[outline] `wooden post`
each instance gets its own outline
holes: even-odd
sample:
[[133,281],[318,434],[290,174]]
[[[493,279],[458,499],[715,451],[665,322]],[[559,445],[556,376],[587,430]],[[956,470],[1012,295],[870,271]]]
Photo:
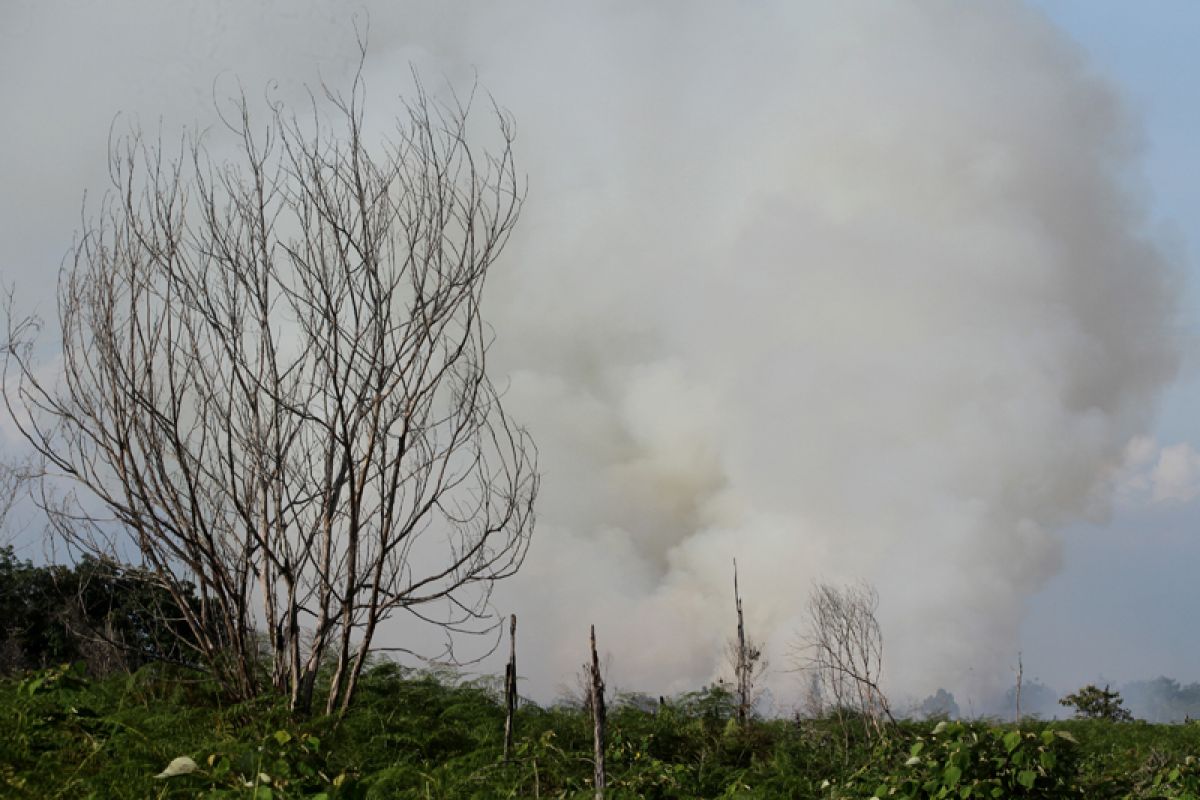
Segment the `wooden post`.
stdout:
[[746,645],[742,602],[739,591],[736,559],[733,560],[735,601],[737,616],[737,643],[735,671],[737,699],[737,719],[740,725],[746,725],[750,699],[750,668]]
[[510,619],[510,657],[506,666],[505,677],[505,704],[506,714],[504,730],[504,758],[506,762],[511,756],[513,742],[515,718],[515,712],[517,704],[517,682],[515,644],[515,635],[517,623],[516,614],[511,614]]
[[604,696],[605,687],[601,673],[596,646],[595,629],[593,624],[590,630],[591,663],[590,672],[590,694],[594,731],[594,783],[596,800],[603,800],[606,783],[605,756],[605,734],[606,714]]

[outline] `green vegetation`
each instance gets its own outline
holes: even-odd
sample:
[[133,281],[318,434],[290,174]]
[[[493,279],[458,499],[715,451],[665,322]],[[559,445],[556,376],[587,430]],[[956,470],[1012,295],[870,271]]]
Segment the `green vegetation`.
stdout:
[[[518,713],[516,751],[509,763],[502,760],[503,709],[490,681],[464,681],[449,673],[411,672],[389,662],[368,669],[360,696],[340,725],[328,716],[295,722],[281,700],[226,703],[215,685],[182,668],[147,665],[131,675],[92,680],[81,667],[58,667],[0,681],[0,796],[19,798],[427,798],[590,797],[591,722],[579,708],[523,706]],[[856,723],[846,739],[836,720],[752,720],[745,728],[735,723],[736,704],[729,693],[717,687],[656,703],[618,698],[609,719],[609,797],[916,798],[1196,798],[1200,797],[1200,725],[1115,724],[1104,719],[1035,723],[1022,729],[984,723],[902,722],[880,739],[867,740]]]
[[1102,689],[1090,683],[1077,691],[1064,697],[1059,701],[1061,705],[1075,709],[1076,717],[1087,719],[1103,719],[1115,722],[1126,722],[1132,720],[1132,715],[1124,706],[1119,692],[1110,690],[1107,685]]
[[[86,557],[75,565],[37,565],[17,559],[12,546],[0,547],[0,674],[76,661],[85,662],[91,675],[134,670],[150,662],[161,661],[195,665],[195,646],[173,594],[165,590],[148,570]],[[191,584],[180,586],[177,596],[194,605],[199,603]]]

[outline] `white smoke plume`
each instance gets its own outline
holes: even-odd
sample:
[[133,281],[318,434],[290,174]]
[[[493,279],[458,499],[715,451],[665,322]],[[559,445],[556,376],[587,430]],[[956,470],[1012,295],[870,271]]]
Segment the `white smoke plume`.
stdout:
[[[733,619],[731,559],[738,558],[750,631],[768,645],[778,684],[787,693],[788,647],[802,627],[811,582],[866,579],[879,587],[889,683],[904,693],[985,688],[1007,678],[1025,598],[1060,568],[1057,528],[1093,509],[1130,438],[1146,430],[1157,393],[1173,374],[1174,268],[1146,233],[1135,180],[1138,136],[1113,90],[1091,72],[1080,52],[1035,12],[1014,3],[780,2],[751,4],[658,3],[372,4],[367,83],[375,113],[407,86],[409,62],[433,85],[478,82],[514,115],[531,192],[520,227],[491,284],[489,316],[497,332],[494,366],[511,380],[508,409],[535,435],[544,475],[535,542],[523,572],[497,590],[497,607],[521,616],[522,668],[531,694],[546,700],[580,665],[590,622],[613,659],[610,683],[660,694],[695,687],[719,674]],[[148,92],[189,112],[217,69],[231,69],[251,88],[268,76],[338,80],[353,57],[354,33],[341,3],[247,9],[220,3],[191,22],[218,43],[198,52],[168,37],[155,43],[196,61]]]
[[540,442],[545,479],[536,545],[523,574],[500,594],[521,614],[530,644],[550,650],[531,675],[542,686],[577,665],[586,622],[597,621],[621,684],[657,692],[693,687],[717,674],[732,620],[730,560],[738,556],[752,631],[768,642],[776,668],[786,666],[812,581],[865,578],[879,586],[892,686],[917,693],[943,685],[977,690],[1007,678],[1025,598],[1060,567],[1055,528],[1085,512],[1128,439],[1144,427],[1156,392],[1173,371],[1171,269],[1145,236],[1129,173],[1138,140],[1111,89],[1092,76],[1078,53],[1034,13],[1011,4],[775,4],[757,10],[653,5],[540,10],[521,20],[519,40],[506,40],[504,20],[481,15],[454,39],[525,130],[532,196],[495,317],[505,362],[514,372],[511,402]]

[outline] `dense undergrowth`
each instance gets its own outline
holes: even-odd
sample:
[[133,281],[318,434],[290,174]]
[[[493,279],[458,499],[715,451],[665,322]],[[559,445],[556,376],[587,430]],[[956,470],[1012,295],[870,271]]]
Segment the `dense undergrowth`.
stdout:
[[[516,751],[507,763],[502,759],[502,709],[489,685],[382,664],[369,671],[352,711],[339,726],[326,717],[292,722],[283,706],[270,700],[225,704],[212,685],[157,667],[146,667],[133,675],[92,681],[78,668],[58,668],[0,682],[0,796],[18,798],[474,798],[591,796],[591,722],[579,709],[523,706],[518,714]],[[1200,726],[1086,721],[1035,723],[1022,728],[984,723],[902,722],[882,741],[870,741],[853,725],[848,738],[836,720],[759,720],[743,729],[730,719],[732,704],[720,690],[688,694],[660,704],[617,703],[610,715],[608,757],[610,797],[917,798],[960,797],[1200,798]],[[155,777],[182,756],[194,762],[176,761],[173,777]]]

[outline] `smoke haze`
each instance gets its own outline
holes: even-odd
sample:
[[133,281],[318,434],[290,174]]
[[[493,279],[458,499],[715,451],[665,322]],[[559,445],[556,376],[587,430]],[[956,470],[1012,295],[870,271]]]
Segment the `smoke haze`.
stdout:
[[[612,657],[610,683],[657,694],[693,688],[723,672],[723,648],[733,624],[731,559],[738,558],[749,630],[766,645],[782,694],[796,679],[784,674],[813,580],[868,580],[879,588],[889,684],[915,696],[941,686],[975,693],[1007,680],[1025,599],[1060,568],[1059,526],[1104,512],[1131,439],[1146,432],[1157,395],[1174,373],[1174,266],[1146,234],[1135,171],[1139,136],[1114,91],[1091,72],[1079,52],[1038,14],[1017,4],[930,2],[730,4],[640,3],[371,6],[367,81],[372,113],[388,117],[414,63],[432,89],[478,81],[517,120],[520,166],[529,174],[530,196],[518,232],[494,276],[486,314],[498,332],[493,365],[510,380],[507,409],[535,436],[544,475],[535,542],[523,571],[496,591],[497,608],[519,614],[530,693],[546,700],[581,664],[589,622]],[[213,75],[227,68],[252,91],[270,77],[285,79],[284,96],[319,75],[337,85],[354,57],[354,33],[342,4],[196,6],[189,22],[127,2],[112,6],[75,48],[108,57],[122,20],[138,17],[150,44],[108,69],[109,85],[72,112],[97,135],[77,148],[64,143],[66,209],[47,261],[33,232],[11,240],[10,258],[58,263],[81,186],[103,169],[104,136],[114,107],[183,123],[207,113]],[[16,4],[7,21],[34,31],[53,15],[41,4]],[[7,155],[41,132],[8,131]],[[9,103],[31,102],[50,72]],[[36,58],[13,37],[9,59]],[[5,192],[6,210],[20,217],[18,192]]]

